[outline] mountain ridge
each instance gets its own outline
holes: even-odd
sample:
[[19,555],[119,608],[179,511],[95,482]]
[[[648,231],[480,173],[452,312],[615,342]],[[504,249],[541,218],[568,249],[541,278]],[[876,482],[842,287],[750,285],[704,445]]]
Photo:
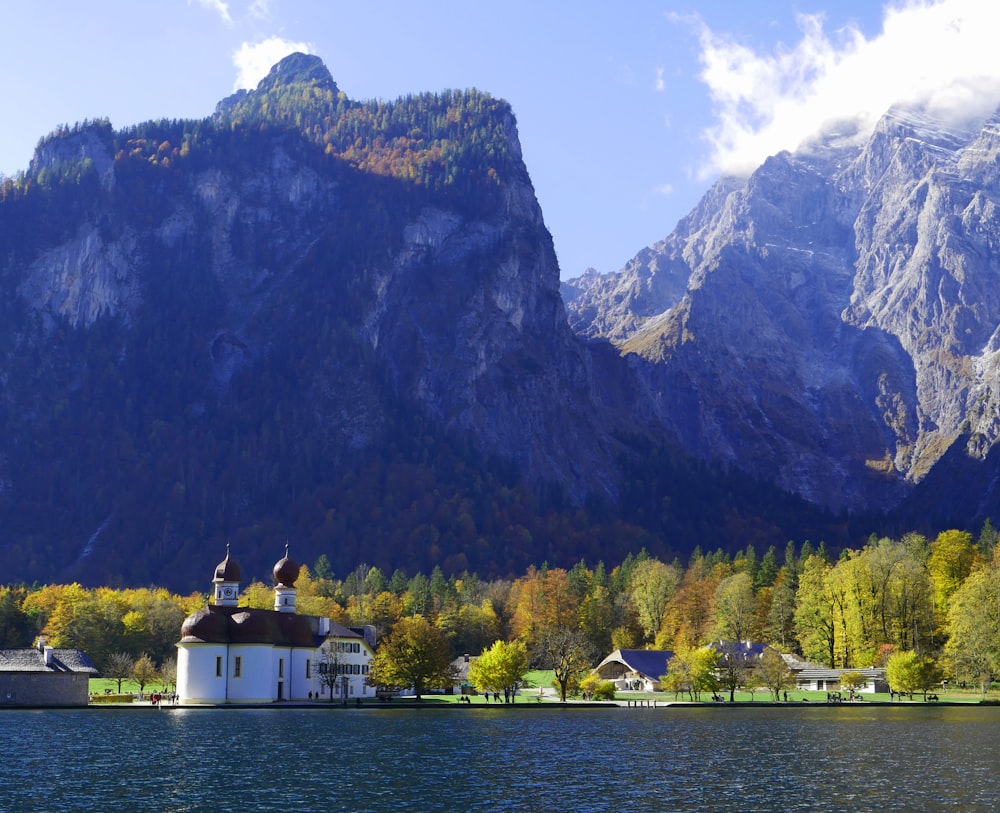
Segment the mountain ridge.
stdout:
[[[922,110],[893,108],[864,143],[853,147],[835,134],[800,151],[771,157],[745,179],[723,178],[667,239],[640,253],[625,269],[568,298],[569,321],[581,335],[605,338],[649,363],[650,391],[667,390],[670,382],[699,392],[700,402],[682,407],[660,400],[660,413],[668,425],[678,426],[682,445],[702,458],[734,465],[835,510],[889,510],[900,505],[970,423],[967,451],[980,458],[995,442],[995,379],[989,347],[1000,320],[990,280],[995,270],[996,176],[988,170],[995,152],[995,117],[963,128],[946,127]],[[657,290],[657,275],[673,276],[669,294],[646,304],[629,292]]]

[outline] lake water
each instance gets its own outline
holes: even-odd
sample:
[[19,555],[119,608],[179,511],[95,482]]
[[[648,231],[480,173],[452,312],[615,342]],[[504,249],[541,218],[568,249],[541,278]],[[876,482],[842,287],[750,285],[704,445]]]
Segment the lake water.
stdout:
[[356,709],[2,711],[0,717],[0,808],[4,813],[84,811],[102,813],[208,811],[247,813],[257,811],[533,811],[568,813],[575,811],[993,811],[1000,808],[1000,707],[919,707],[608,708],[465,708],[376,710]]

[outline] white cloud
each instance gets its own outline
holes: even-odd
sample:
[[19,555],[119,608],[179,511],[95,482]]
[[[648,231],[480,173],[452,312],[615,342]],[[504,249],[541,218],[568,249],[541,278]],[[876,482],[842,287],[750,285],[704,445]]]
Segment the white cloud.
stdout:
[[855,119],[860,124],[859,136],[866,136],[880,116],[896,103],[921,102],[943,117],[971,119],[987,115],[1000,103],[1000,61],[995,56],[996,31],[1000,30],[1000,4],[978,0],[907,0],[884,9],[882,31],[870,40],[853,26],[827,35],[821,15],[800,15],[801,40],[792,48],[780,48],[771,53],[758,53],[698,23],[702,66],[701,79],[708,87],[714,107],[715,122],[704,134],[711,150],[705,173],[750,171],[765,158],[783,149],[793,149],[831,122]]
[[270,0],[253,0],[249,8],[248,13],[252,19],[261,20],[267,20],[271,18],[270,5]]
[[657,68],[654,84],[654,89],[658,92],[664,92],[666,84],[664,77],[664,69],[661,67]]
[[307,43],[290,41],[275,36],[257,43],[243,43],[233,55],[233,62],[238,72],[233,89],[253,88],[267,75],[271,68],[284,57],[294,52],[311,53],[312,47]]
[[[199,5],[218,14],[226,25],[232,25],[233,21],[229,11],[228,4],[225,0],[194,0]],[[189,6],[193,0],[188,0]]]

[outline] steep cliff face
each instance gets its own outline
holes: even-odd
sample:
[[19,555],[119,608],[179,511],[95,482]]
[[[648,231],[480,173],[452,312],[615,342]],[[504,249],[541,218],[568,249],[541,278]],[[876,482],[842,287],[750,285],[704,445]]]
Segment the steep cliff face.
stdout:
[[[0,382],[0,508],[7,524],[0,559],[13,579],[108,574],[107,550],[131,552],[114,579],[145,582],[182,560],[210,565],[203,539],[238,533],[258,541],[261,525],[283,525],[309,507],[298,555],[307,562],[336,542],[345,562],[373,559],[428,567],[450,554],[456,562],[489,561],[492,553],[465,505],[458,524],[458,496],[430,496],[405,478],[378,484],[386,510],[410,512],[397,527],[418,526],[411,539],[390,539],[385,526],[368,528],[350,516],[352,483],[395,465],[415,481],[446,469],[449,488],[493,499],[483,481],[557,490],[577,504],[590,495],[614,498],[620,485],[617,435],[644,431],[652,417],[620,406],[637,400],[629,378],[610,371],[567,327],[554,250],[522,158],[514,116],[506,103],[475,92],[427,95],[386,105],[347,100],[319,59],[299,54],[280,62],[255,90],[224,99],[208,120],[150,123],[116,133],[107,122],[87,123],[44,139],[20,188],[8,183],[0,210],[0,277],[4,285]],[[505,462],[491,470],[462,472],[465,465],[494,458]],[[509,531],[521,556],[530,555],[522,528]],[[387,544],[424,550],[377,550]]]
[[[756,473],[814,501],[838,509],[885,509],[901,501],[961,435],[969,456],[982,457],[997,440],[997,237],[997,120],[965,129],[949,128],[918,110],[890,111],[863,146],[848,146],[831,136],[797,152],[772,157],[746,180],[723,179],[665,241],[643,252],[623,270],[569,300],[570,322],[583,335],[608,337],[626,354],[632,354],[664,421],[699,455]],[[636,296],[634,290],[669,294]]]

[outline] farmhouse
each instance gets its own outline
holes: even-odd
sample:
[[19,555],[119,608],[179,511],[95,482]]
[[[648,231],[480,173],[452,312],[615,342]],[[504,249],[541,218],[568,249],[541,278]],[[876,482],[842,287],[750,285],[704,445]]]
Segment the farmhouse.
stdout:
[[595,670],[602,679],[614,682],[617,691],[660,691],[660,679],[667,671],[667,663],[674,653],[663,650],[649,650],[617,649],[599,663]]
[[37,646],[32,648],[10,649],[0,649],[0,706],[38,707],[65,706],[87,706],[89,679],[99,673],[88,655],[77,649],[49,647],[43,638],[39,638]]

